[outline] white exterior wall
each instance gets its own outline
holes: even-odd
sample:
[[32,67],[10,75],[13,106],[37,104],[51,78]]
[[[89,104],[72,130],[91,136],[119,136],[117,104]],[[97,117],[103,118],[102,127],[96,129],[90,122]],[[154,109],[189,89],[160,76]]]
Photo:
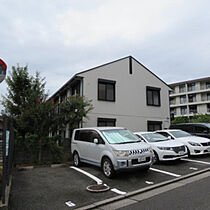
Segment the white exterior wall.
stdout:
[[[93,69],[88,71],[77,75],[83,77],[83,95],[92,101],[94,109],[89,115],[89,119],[83,123],[83,127],[97,126],[97,118],[116,118],[116,126],[126,127],[134,131],[147,130],[147,121],[163,121],[162,128],[168,128],[170,123],[169,118],[170,117],[169,110],[169,87],[141,65],[132,59],[132,69],[133,73],[129,75],[129,58],[123,59],[116,62]],[[103,101],[98,101],[98,78],[103,79],[116,81],[115,90],[115,102]],[[161,88],[160,94],[161,100],[161,107],[147,106],[146,97],[146,86]]]

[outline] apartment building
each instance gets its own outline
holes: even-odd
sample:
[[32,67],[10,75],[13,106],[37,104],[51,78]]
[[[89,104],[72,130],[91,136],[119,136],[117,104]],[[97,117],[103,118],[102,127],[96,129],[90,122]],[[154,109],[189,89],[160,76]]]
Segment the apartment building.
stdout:
[[194,115],[195,114],[210,114],[210,77],[206,77],[204,78],[203,78],[192,80],[169,84],[169,85],[172,89],[172,91],[170,91],[170,110],[171,114],[174,114],[174,117],[181,116],[187,116],[189,117]]
[[[170,87],[163,81],[133,57],[129,56],[82,72],[78,73],[74,76],[55,93],[51,98],[53,98],[55,103],[59,104],[68,96],[78,94],[84,96],[91,101],[95,109],[88,114],[88,119],[84,119],[82,126],[84,127],[107,126],[119,126],[126,127],[134,131],[144,131],[148,130],[150,131],[170,127],[169,93]],[[65,137],[68,138],[68,131],[66,128]]]

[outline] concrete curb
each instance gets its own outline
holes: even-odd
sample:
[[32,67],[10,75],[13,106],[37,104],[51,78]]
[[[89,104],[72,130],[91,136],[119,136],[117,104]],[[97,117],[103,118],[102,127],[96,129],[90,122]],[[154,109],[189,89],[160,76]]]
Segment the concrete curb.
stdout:
[[21,170],[19,171],[24,170],[24,171],[27,170],[32,170],[36,168],[46,167],[57,168],[64,167],[68,167],[69,165],[73,165],[73,162],[71,161],[69,162],[67,162],[58,164],[44,165],[39,165],[35,166],[37,165],[33,166],[35,165],[26,166],[22,165],[23,166],[19,165],[16,166],[17,170]]
[[101,206],[105,205],[118,201],[128,198],[132,196],[146,192],[154,189],[168,185],[185,179],[210,171],[210,168],[207,168],[205,169],[191,173],[191,174],[184,175],[180,177],[170,180],[163,182],[147,187],[137,190],[130,192],[126,193],[128,194],[118,196],[101,201],[94,203],[93,203],[89,205],[78,208],[76,209],[79,210],[84,210],[96,208]]
[[20,171],[24,171],[22,170],[26,171],[24,170],[30,170],[34,169],[34,166],[17,166],[17,169]]

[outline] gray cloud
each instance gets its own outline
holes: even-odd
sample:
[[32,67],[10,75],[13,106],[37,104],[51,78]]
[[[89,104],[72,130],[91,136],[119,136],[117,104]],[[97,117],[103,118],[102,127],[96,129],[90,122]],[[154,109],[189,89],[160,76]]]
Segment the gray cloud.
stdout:
[[[30,0],[26,1],[20,0],[3,0],[0,10],[0,57],[5,60],[8,65],[8,71],[14,65],[18,63],[23,66],[28,64],[31,75],[40,70],[42,76],[46,77],[47,87],[51,95],[66,82],[75,73],[128,55],[132,55],[165,81],[169,83],[183,80],[209,76],[210,56],[210,31],[209,27],[210,17],[208,9],[210,4],[207,0],[199,1],[179,0],[175,1],[169,0],[164,0],[160,2],[155,1],[135,0],[131,1],[125,0],[108,1],[94,0],[90,1],[70,0],[52,1],[54,0],[44,0],[40,2]],[[6,94],[6,84],[5,81],[0,84],[0,93]]]

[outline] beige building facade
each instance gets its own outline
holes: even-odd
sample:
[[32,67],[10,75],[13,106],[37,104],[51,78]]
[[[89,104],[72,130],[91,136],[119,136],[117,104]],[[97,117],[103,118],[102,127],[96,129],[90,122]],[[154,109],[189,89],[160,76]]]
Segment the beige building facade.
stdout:
[[183,116],[187,116],[189,117],[194,115],[195,114],[210,114],[210,77],[204,77],[206,78],[202,78],[194,80],[190,80],[171,84],[168,85],[172,88],[172,90],[170,94],[170,112],[175,116],[173,117]]
[[[129,56],[97,67],[78,73],[59,89],[52,97],[57,104],[65,100],[66,96],[78,94],[83,96],[92,101],[94,108],[88,115],[88,120],[84,119],[81,127],[110,126],[116,126],[125,127],[133,131],[138,131],[155,130],[163,128],[168,128],[170,124],[169,95],[169,91],[170,89],[168,85],[134,58]],[[68,131],[66,131],[66,137],[68,137]]]

